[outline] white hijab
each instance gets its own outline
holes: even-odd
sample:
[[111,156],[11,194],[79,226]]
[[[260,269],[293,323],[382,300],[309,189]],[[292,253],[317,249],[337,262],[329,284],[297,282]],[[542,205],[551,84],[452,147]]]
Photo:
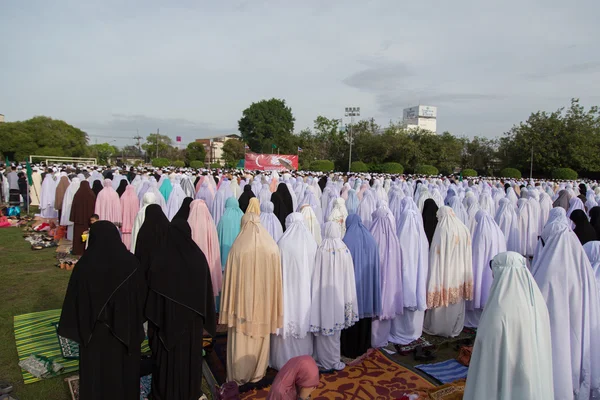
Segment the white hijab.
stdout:
[[312,300],[310,318],[311,331],[324,336],[330,336],[355,324],[359,318],[353,261],[349,250],[341,238],[341,231],[339,225],[333,222],[326,222],[324,231],[325,236],[317,251],[315,259],[315,267],[312,278]]
[[437,212],[438,222],[429,251],[429,272],[427,288],[427,294],[428,308],[445,307],[463,300],[471,300],[473,295],[473,279],[471,235],[468,229],[455,215],[451,207],[443,206]]
[[282,266],[284,317],[283,328],[279,329],[278,334],[284,337],[304,338],[310,330],[311,292],[311,279],[314,267],[317,245],[311,234],[306,227],[302,214],[296,212],[288,215],[286,219],[286,230],[278,243],[280,250]]
[[310,205],[306,204],[301,207],[300,213],[304,216],[306,227],[312,235],[317,245],[320,245],[322,241],[321,231],[321,227],[318,218]]
[[143,196],[140,209],[137,214],[132,228],[131,237],[131,246],[130,251],[135,254],[135,249],[137,238],[139,231],[142,226],[145,219],[145,214],[147,206],[151,204],[158,204],[157,198],[155,194],[151,192],[146,192]]
[[62,210],[60,222],[60,225],[67,226],[73,225],[73,223],[70,219],[71,209],[73,201],[74,196],[78,190],[81,182],[79,178],[75,177],[71,182],[65,193],[62,206]]
[[[528,399],[554,399],[552,367],[550,328],[550,321],[545,301],[532,276],[526,267],[526,260],[516,252],[505,252],[497,255],[492,261],[492,273],[494,278],[486,306],[481,317],[470,363],[464,397],[465,400],[477,400],[490,398],[494,393],[497,400]],[[569,347],[563,342],[563,347]],[[573,399],[572,394],[567,398]]]
[[348,214],[348,212],[346,208],[344,199],[340,197],[333,200],[333,208],[329,216],[328,220],[339,224],[342,234],[342,238],[346,232],[346,221]]
[[533,275],[547,304],[550,317],[552,348],[554,390],[556,399],[592,399],[600,396],[600,331],[600,297],[592,267],[577,237],[565,223],[553,223],[551,232],[544,232],[543,236],[548,233],[543,249],[532,267]]

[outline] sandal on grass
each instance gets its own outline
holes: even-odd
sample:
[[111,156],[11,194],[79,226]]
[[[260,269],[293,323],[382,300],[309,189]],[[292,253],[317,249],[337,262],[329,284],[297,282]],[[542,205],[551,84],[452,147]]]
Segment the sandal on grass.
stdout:
[[10,393],[13,391],[13,386],[9,384],[4,382],[0,382],[0,395],[2,395]]
[[436,359],[436,356],[432,351],[428,350],[424,350],[422,346],[419,346],[415,348],[414,353],[414,357],[415,361],[432,361]]

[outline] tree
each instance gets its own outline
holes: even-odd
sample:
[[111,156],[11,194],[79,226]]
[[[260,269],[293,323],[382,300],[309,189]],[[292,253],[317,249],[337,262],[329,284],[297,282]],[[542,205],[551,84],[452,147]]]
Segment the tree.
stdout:
[[234,139],[230,139],[225,141],[222,149],[223,153],[222,157],[224,161],[227,168],[235,168],[240,160],[244,158],[245,154],[245,144],[241,141]]
[[43,116],[37,116],[25,121],[9,122],[0,124],[0,154],[11,154],[15,160],[23,160],[30,155],[40,155],[74,157],[81,157],[86,156],[87,150],[88,137],[85,132],[61,120],[57,120]]
[[203,144],[199,142],[192,142],[187,145],[186,152],[186,159],[189,165],[193,161],[199,161],[204,162],[206,157],[206,152],[205,148]]
[[157,133],[152,133],[147,136],[146,141],[142,146],[143,149],[147,154],[150,158],[156,157],[157,153],[159,157],[164,157],[171,151],[173,147],[171,138],[165,135],[155,134]]
[[90,155],[96,158],[100,164],[108,164],[110,158],[114,155],[118,153],[118,149],[114,146],[107,143],[99,143],[101,144],[96,144],[89,146]]
[[577,171],[596,172],[600,171],[600,154],[597,150],[600,143],[600,110],[595,106],[586,111],[579,103],[579,99],[572,99],[570,107],[566,110],[561,108],[551,113],[541,111],[531,114],[527,120],[514,127],[501,139],[498,154],[503,166],[516,167],[523,171],[529,171],[531,163],[531,155],[533,149],[533,174],[547,176],[556,168],[571,168]]
[[142,151],[136,146],[130,145],[128,145],[123,147],[122,152],[125,156],[134,157],[142,157]]
[[290,107],[286,106],[285,101],[273,98],[269,100],[263,100],[256,103],[252,103],[248,108],[243,111],[243,116],[238,122],[238,126],[244,142],[248,143],[251,150],[258,153],[270,152],[273,144],[277,145],[281,152],[290,152],[294,151],[295,139],[293,135],[295,118],[294,118]]

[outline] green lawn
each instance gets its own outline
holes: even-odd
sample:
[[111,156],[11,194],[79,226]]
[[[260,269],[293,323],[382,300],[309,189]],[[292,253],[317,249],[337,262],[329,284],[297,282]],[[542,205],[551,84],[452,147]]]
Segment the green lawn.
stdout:
[[13,328],[13,316],[22,314],[61,308],[70,273],[55,267],[56,259],[55,248],[34,251],[30,250],[30,245],[22,237],[23,233],[21,229],[15,228],[0,229],[0,281],[3,294],[0,303],[0,381],[9,381],[15,388],[14,394],[21,400],[67,400],[71,398],[64,378],[68,375],[63,375],[52,379],[27,385],[23,385],[16,349]]

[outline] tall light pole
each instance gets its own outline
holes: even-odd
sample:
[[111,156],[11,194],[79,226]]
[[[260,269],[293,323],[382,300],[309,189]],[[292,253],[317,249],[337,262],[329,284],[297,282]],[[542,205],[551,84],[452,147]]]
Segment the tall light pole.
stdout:
[[360,107],[346,107],[345,110],[345,115],[346,117],[350,116],[351,120],[349,132],[349,173],[351,169],[352,157],[352,144],[353,140],[352,133],[353,117],[356,116],[360,116]]

